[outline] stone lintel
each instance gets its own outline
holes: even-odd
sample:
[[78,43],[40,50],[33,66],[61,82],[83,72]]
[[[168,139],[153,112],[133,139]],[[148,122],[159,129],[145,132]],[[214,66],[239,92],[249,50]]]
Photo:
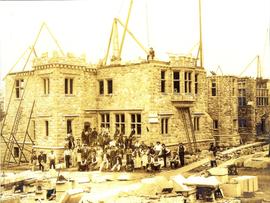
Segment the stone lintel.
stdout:
[[79,114],[65,114],[67,115],[63,115],[63,117],[79,117],[81,115]]
[[122,111],[120,112],[127,111],[142,111],[145,109],[141,108],[133,108],[129,109],[86,109],[85,110],[84,109],[85,113],[90,113],[95,112],[95,113],[99,112],[112,111]]
[[193,113],[192,114],[192,115],[197,116],[205,115],[205,113],[203,112],[195,112]]
[[172,101],[173,105],[177,108],[184,108],[188,107],[189,108],[194,107],[194,102],[190,102],[178,101]]
[[52,115],[40,115],[42,114],[35,116],[37,117],[52,117]]

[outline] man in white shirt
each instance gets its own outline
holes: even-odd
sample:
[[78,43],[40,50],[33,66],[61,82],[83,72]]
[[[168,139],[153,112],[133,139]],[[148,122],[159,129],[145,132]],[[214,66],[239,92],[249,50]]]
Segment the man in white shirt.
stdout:
[[50,151],[52,152],[48,154],[49,166],[50,169],[53,169],[51,168],[55,169],[55,164],[56,156],[53,150]]
[[157,140],[155,147],[154,145],[155,154],[158,155],[159,155],[161,150],[162,150],[162,146],[160,142],[158,141]]

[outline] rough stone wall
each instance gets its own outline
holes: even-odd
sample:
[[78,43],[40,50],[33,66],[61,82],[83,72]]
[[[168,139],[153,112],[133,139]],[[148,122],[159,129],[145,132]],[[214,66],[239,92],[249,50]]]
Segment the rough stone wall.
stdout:
[[[22,115],[16,136],[19,142],[22,142],[24,137],[33,102],[35,99],[35,105],[28,131],[31,136],[35,141],[35,145],[39,148],[50,147],[54,147],[58,149],[63,147],[65,143],[65,138],[67,134],[67,121],[68,119],[72,120],[72,130],[75,138],[80,138],[84,122],[89,119],[85,115],[84,110],[87,108],[96,108],[96,101],[95,97],[96,93],[95,86],[95,69],[90,68],[67,65],[54,64],[34,67],[34,71],[9,75],[6,80],[6,92],[10,94],[12,89],[15,77],[19,79],[24,79],[25,83],[25,94],[21,104],[22,108],[23,106]],[[10,107],[9,107],[4,129],[4,134],[8,140],[20,100],[20,99],[15,98],[15,91],[13,91]],[[73,78],[73,95],[65,95],[65,78]],[[48,77],[50,81],[50,93],[47,95],[44,94],[44,86],[43,79]],[[49,136],[46,136],[45,121],[48,121],[49,125]],[[6,105],[10,97],[11,95],[6,95]],[[5,145],[1,141],[1,149],[5,149]],[[90,117],[90,121],[97,122]]]
[[[238,107],[237,84],[237,78],[232,76],[211,76],[207,78],[208,82],[208,111],[213,120],[218,120],[218,129],[213,129],[214,134],[219,145],[239,145],[238,122],[238,110],[237,105]],[[212,96],[212,82],[214,79],[216,82],[216,96]]]
[[[270,114],[269,95],[270,90],[269,83],[270,85],[270,80],[266,79],[257,78],[256,81],[256,94],[255,99],[256,101],[256,97],[260,96],[259,94],[259,90],[257,89],[263,90],[261,89],[268,91],[268,105],[264,104],[265,105],[256,105],[255,114],[255,126],[257,135],[261,135],[264,134],[268,135],[270,132]],[[262,87],[263,84],[263,89]],[[263,124],[263,128],[262,126]],[[261,129],[262,128],[264,129]]]
[[[54,61],[48,61],[46,57],[43,62],[33,66],[33,71],[14,74],[10,74],[6,79],[6,92],[11,93],[15,77],[21,79],[28,80],[25,92],[24,99],[22,100],[23,114],[17,134],[18,140],[22,142],[28,121],[32,105],[35,99],[35,105],[29,128],[29,133],[35,141],[35,145],[40,147],[44,150],[54,147],[59,149],[64,146],[67,132],[67,120],[72,120],[72,132],[75,138],[80,138],[84,122],[90,122],[92,127],[100,128],[100,113],[110,113],[111,134],[115,132],[115,113],[125,113],[126,135],[129,135],[131,130],[131,113],[141,113],[142,123],[142,132],[140,138],[147,143],[154,142],[158,140],[167,144],[175,144],[179,142],[187,143],[187,138],[180,112],[179,107],[176,107],[172,101],[175,97],[173,89],[173,70],[180,71],[181,92],[178,96],[178,102],[185,102],[183,98],[186,96],[193,98],[189,105],[191,113],[191,123],[195,115],[200,117],[200,129],[195,132],[196,139],[202,147],[206,142],[212,141],[211,128],[212,121],[207,112],[207,100],[205,99],[207,95],[206,82],[206,75],[204,69],[200,68],[177,66],[171,66],[169,63],[154,61],[147,63],[142,63],[126,65],[117,65],[105,67],[91,68],[86,66],[67,63],[62,58],[60,62]],[[15,91],[13,91],[11,102],[4,130],[4,134],[8,137],[11,130],[20,100],[15,98]],[[192,90],[191,94],[184,94],[184,71],[192,72]],[[166,70],[166,93],[160,93],[160,74],[161,70]],[[65,95],[65,78],[73,78],[73,95]],[[169,131],[166,135],[161,135],[161,118],[168,117],[169,121],[168,125]],[[44,94],[43,78],[49,78],[50,82],[50,93],[47,95]],[[107,94],[107,79],[113,79],[113,94]],[[198,94],[195,96],[194,83],[195,72],[198,76]],[[99,95],[99,81],[104,79],[104,95]],[[46,137],[45,123],[47,120],[49,124],[49,135]],[[187,119],[188,129],[191,138],[190,121]],[[155,122],[151,122],[153,114],[156,120]],[[6,105],[10,95],[6,95]],[[5,148],[2,144],[1,149]],[[63,152],[59,151],[58,154]]]
[[[239,106],[239,119],[245,119],[246,121],[246,127],[240,128],[239,127],[239,132],[243,140],[246,141],[254,140],[256,135],[262,133],[257,131],[257,126],[262,124],[262,119],[265,119],[265,131],[266,133],[270,131],[270,121],[269,117],[270,113],[270,109],[269,104],[265,106],[258,106],[256,102],[256,96],[257,80],[259,79],[249,78],[251,77],[246,77],[244,78],[239,78],[238,81],[241,82],[245,82],[246,86],[246,95],[247,105],[243,106]],[[269,90],[270,89],[267,85],[267,83],[265,88]],[[265,81],[266,83],[268,82],[269,84],[269,81]]]
[[[256,83],[254,79],[249,77],[244,77],[246,78],[239,78],[238,80],[238,84],[245,83],[246,99],[246,105],[242,106],[239,105],[238,108],[239,120],[242,119],[246,120],[246,127],[239,127],[239,132],[243,141],[245,142],[251,140],[255,138],[256,130],[255,118],[256,94]],[[238,89],[240,88],[239,86]]]
[[[192,76],[193,78],[195,72],[200,74],[199,79],[199,96],[195,96],[194,91],[194,77],[192,83],[192,95],[195,99],[195,104],[191,105],[191,113],[201,113],[200,126],[200,131],[196,132],[196,139],[199,140],[212,139],[210,127],[211,120],[206,112],[206,103],[205,99],[206,92],[203,87],[205,83],[205,73],[203,69],[199,69],[179,67],[172,67],[165,63],[153,61],[149,63],[136,64],[128,66],[120,66],[101,68],[97,70],[97,80],[101,80],[113,78],[113,95],[107,95],[97,96],[98,100],[98,108],[100,112],[107,110],[110,113],[112,132],[114,132],[114,113],[124,112],[127,119],[127,125],[126,134],[128,135],[130,131],[130,113],[135,112],[141,112],[142,116],[142,135],[140,139],[145,141],[147,143],[153,143],[158,140],[165,143],[170,143],[187,142],[186,134],[184,128],[179,111],[172,103],[173,91],[172,85],[173,81],[172,77],[173,70],[180,70],[181,85],[181,94],[184,94],[184,70],[193,72]],[[161,118],[168,117],[169,119],[169,133],[165,135],[161,135]],[[160,76],[161,70],[165,71],[166,89],[165,93],[161,93],[160,89]],[[148,122],[152,115],[156,115],[158,120],[157,122]]]

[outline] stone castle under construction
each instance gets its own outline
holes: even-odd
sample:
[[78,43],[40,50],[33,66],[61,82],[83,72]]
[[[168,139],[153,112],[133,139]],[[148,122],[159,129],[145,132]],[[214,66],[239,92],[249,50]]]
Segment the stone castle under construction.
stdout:
[[[169,146],[174,146],[180,142],[184,143],[190,153],[208,147],[209,143],[214,141],[220,146],[235,146],[247,141],[255,139],[255,135],[270,133],[269,80],[258,77],[256,79],[231,76],[219,76],[215,74],[207,76],[203,64],[201,28],[201,13],[200,16],[200,41],[197,57],[185,56],[171,56],[169,61],[159,61],[154,58],[154,50],[150,49],[149,53],[128,29],[128,21],[133,0],[131,0],[126,25],[118,19],[114,19],[107,52],[103,64],[91,65],[87,63],[85,57],[76,57],[72,54],[61,51],[61,55],[55,51],[52,55],[46,53],[39,57],[36,56],[32,62],[32,70],[10,73],[5,78],[5,109],[6,115],[2,121],[1,132],[1,160],[8,163],[12,161],[16,162],[27,161],[27,155],[33,147],[44,150],[56,149],[63,150],[67,133],[71,132],[75,138],[81,138],[81,133],[83,129],[91,127],[100,131],[102,126],[108,128],[112,135],[118,127],[125,136],[129,136],[131,129],[135,129],[136,138],[148,144],[159,141]],[[148,54],[147,60],[141,60],[136,63],[121,64],[121,53],[126,33]],[[117,24],[123,26],[124,32],[119,46]],[[110,66],[106,64],[112,43],[113,53]],[[31,51],[35,53],[34,48],[42,28],[47,26],[43,24]],[[199,58],[201,65],[197,64]]]
[[[42,149],[63,149],[67,133],[71,131],[75,138],[80,138],[82,130],[86,127],[96,128],[99,132],[102,126],[109,128],[112,135],[117,127],[122,131],[125,136],[129,136],[131,129],[135,127],[136,137],[140,140],[148,143],[160,141],[168,145],[174,145],[180,142],[186,144],[190,151],[204,148],[215,140],[221,146],[232,146],[239,145],[241,141],[254,138],[256,134],[269,133],[270,129],[269,108],[269,80],[246,78],[239,78],[232,76],[206,76],[205,69],[196,65],[196,59],[189,57],[171,57],[169,62],[149,60],[123,65],[118,64],[103,66],[93,66],[86,63],[85,58],[72,55],[60,56],[55,52],[52,56],[45,54],[34,60],[30,71],[11,73],[5,78],[6,88],[6,102],[9,106],[2,130],[4,138],[9,144],[9,150],[13,153],[15,160],[22,159],[21,150],[30,150],[32,146]],[[3,141],[1,150],[6,149]]]

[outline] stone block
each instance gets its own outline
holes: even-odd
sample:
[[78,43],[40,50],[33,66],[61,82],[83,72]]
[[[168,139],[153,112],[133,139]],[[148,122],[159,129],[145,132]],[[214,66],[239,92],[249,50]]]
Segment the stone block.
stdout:
[[241,188],[241,187],[240,183],[226,183],[228,184],[224,184],[220,185],[220,187],[222,190],[225,197],[240,197],[242,193]]
[[67,191],[62,195],[62,196],[59,201],[59,203],[78,203],[81,199],[84,193],[84,190],[82,189],[71,189]]
[[221,184],[228,183],[229,179],[229,176],[227,175],[217,175],[215,176],[214,176]]
[[216,168],[212,168],[207,171],[211,174],[209,175],[215,176],[219,176],[228,175],[228,168],[220,167],[214,167]]

